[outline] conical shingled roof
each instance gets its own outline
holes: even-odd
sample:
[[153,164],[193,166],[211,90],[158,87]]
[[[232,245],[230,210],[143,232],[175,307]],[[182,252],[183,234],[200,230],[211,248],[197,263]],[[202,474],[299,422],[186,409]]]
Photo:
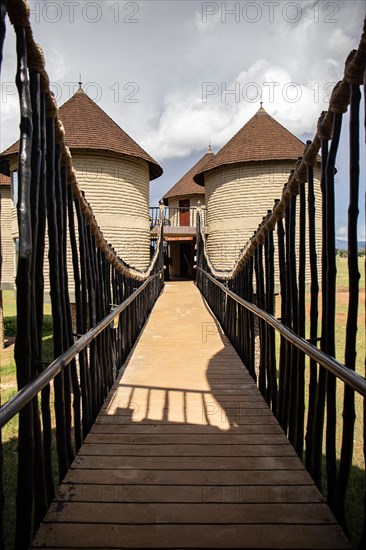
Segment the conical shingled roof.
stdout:
[[[154,159],[147,153],[124,131],[91,99],[87,96],[80,86],[78,91],[66,102],[59,109],[59,117],[63,124],[65,129],[65,140],[68,147],[72,149],[104,150],[140,158],[148,162],[149,166],[150,180],[156,179],[163,173],[162,169]],[[3,157],[18,152],[19,146],[19,140],[0,155]]]
[[236,163],[256,161],[296,160],[303,155],[305,144],[285,128],[266,112],[262,105],[257,112],[220,150],[204,168],[204,170],[197,171],[193,179],[197,184],[204,185],[204,173],[214,168],[224,165]]
[[208,151],[173,187],[165,194],[163,198],[165,203],[169,198],[180,196],[185,196],[197,194],[204,194],[204,191],[201,186],[194,182],[193,176],[199,172],[203,171],[205,165],[211,161],[214,155],[210,146]]

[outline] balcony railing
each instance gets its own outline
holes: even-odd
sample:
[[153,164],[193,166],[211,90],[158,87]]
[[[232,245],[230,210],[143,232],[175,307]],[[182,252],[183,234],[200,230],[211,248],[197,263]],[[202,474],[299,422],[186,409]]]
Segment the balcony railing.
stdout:
[[[172,207],[166,206],[163,211],[164,219],[164,225],[170,227],[196,227],[197,207]],[[159,221],[159,207],[149,207],[150,225],[150,229],[152,229],[158,225]],[[206,225],[206,211],[204,206],[202,206],[202,213],[204,225]]]

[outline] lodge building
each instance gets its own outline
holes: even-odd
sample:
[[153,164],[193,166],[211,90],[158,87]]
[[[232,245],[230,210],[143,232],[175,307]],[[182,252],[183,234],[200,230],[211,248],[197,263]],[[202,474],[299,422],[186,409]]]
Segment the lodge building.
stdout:
[[[194,278],[197,204],[201,206],[208,251],[215,269],[230,271],[244,246],[276,198],[280,198],[284,184],[296,161],[304,153],[304,144],[273,118],[261,105],[252,118],[215,154],[210,147],[200,160],[162,197],[164,204],[164,235],[166,255],[169,259],[169,271],[172,278]],[[108,241],[113,243],[118,254],[132,267],[143,270],[148,266],[151,253],[150,242],[157,234],[158,208],[149,208],[149,182],[162,175],[162,168],[92,100],[85,93],[80,85],[79,90],[59,109],[59,116],[65,127],[66,143],[70,149],[79,185],[85,194]],[[3,260],[1,289],[13,289],[15,282],[16,256],[18,237],[16,204],[17,200],[17,160],[19,143],[17,142],[0,155],[1,233],[1,243]],[[321,226],[321,206],[319,197],[316,206],[317,242],[320,252]],[[315,186],[320,186],[320,163],[314,170]],[[68,259],[71,268],[71,254]]]
[[210,146],[208,150],[198,162],[163,196],[164,203],[167,207],[165,211],[166,222],[164,226],[164,238],[167,244],[167,252],[170,259],[170,273],[171,277],[193,278],[194,274],[193,269],[195,252],[196,236],[196,220],[197,208],[198,202],[201,206],[204,213],[205,211],[205,195],[204,188],[200,186],[193,180],[193,176],[204,168],[214,155]]
[[[105,237],[113,246],[119,256],[132,267],[143,270],[148,267],[150,260],[149,191],[149,182],[159,177],[163,171],[156,161],[145,151],[123,130],[84,92],[80,83],[79,89],[59,110],[59,117],[65,127],[65,143],[70,149],[78,183],[91,206]],[[1,242],[3,254],[3,266],[1,289],[14,288],[15,276],[16,252],[18,233],[16,203],[17,205],[17,172],[19,141],[1,153],[0,159],[2,208],[1,217]],[[68,254],[68,266],[71,270],[71,254]],[[48,290],[48,281],[45,281],[45,289]]]
[[[179,238],[175,241],[168,233],[171,229],[164,232],[168,241],[172,261],[171,272],[172,276],[187,276],[187,258],[192,263],[188,274],[192,273],[195,238],[192,227],[185,228],[180,220],[185,219],[185,210],[190,207],[189,225],[193,225],[195,218],[195,211],[198,200],[205,206],[205,231],[207,238],[207,249],[213,265],[217,270],[230,271],[247,241],[253,234],[262,218],[273,205],[275,199],[281,197],[283,187],[298,158],[304,154],[304,143],[292,134],[271,116],[267,112],[261,105],[253,117],[214,155],[211,150],[164,195],[164,202],[169,208],[167,215],[172,225],[178,226]],[[321,223],[321,193],[316,191],[316,229],[318,254],[320,258],[322,228]],[[320,159],[314,170],[314,184],[320,192]],[[278,285],[278,262],[276,262],[276,285]],[[183,237],[190,240],[190,245],[183,241]],[[309,280],[309,268],[305,278]],[[274,237],[276,247],[276,234]]]

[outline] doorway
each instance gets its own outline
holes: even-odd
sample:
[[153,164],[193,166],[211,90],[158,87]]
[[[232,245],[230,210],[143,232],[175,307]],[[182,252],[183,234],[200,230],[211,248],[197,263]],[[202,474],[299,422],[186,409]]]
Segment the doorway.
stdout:
[[193,269],[192,242],[180,242],[180,276],[186,278],[193,278]]
[[195,245],[196,239],[191,237],[167,237],[166,239],[169,244],[168,253],[170,261],[170,275],[172,280],[187,279],[195,279],[195,270],[193,269],[195,252]]

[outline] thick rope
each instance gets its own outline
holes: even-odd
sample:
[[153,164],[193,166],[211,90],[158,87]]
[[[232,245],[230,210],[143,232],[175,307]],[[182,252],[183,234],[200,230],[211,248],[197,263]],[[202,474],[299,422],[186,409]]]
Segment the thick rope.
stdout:
[[157,261],[162,237],[162,208],[160,214],[159,228],[156,249],[147,269],[143,271],[133,268],[121,259],[117,255],[105,238],[98,224],[91,207],[80,190],[76,176],[76,172],[73,166],[71,153],[65,142],[65,132],[63,124],[59,117],[59,111],[57,103],[50,89],[50,81],[45,66],[45,60],[42,49],[34,40],[30,22],[30,11],[26,0],[7,0],[7,11],[11,22],[14,27],[23,27],[26,33],[28,70],[40,73],[41,91],[45,96],[47,117],[55,119],[55,135],[56,143],[61,145],[62,149],[61,163],[66,166],[68,183],[72,189],[72,194],[75,201],[80,201],[80,206],[92,233],[95,237],[97,246],[105,255],[108,262],[114,266],[116,270],[126,277],[141,281],[146,280],[151,274]]
[[249,239],[242,250],[231,271],[220,271],[216,270],[209,258],[205,236],[201,231],[201,235],[204,245],[204,254],[210,269],[216,278],[228,280],[233,278],[239,273],[243,266],[253,254],[259,244],[263,244],[266,235],[275,229],[277,221],[284,217],[286,208],[290,202],[291,196],[299,194],[300,185],[307,182],[307,167],[316,165],[322,140],[332,140],[334,113],[346,113],[350,102],[350,84],[363,84],[366,65],[366,17],[365,19],[361,39],[357,50],[353,50],[348,56],[346,60],[343,79],[336,84],[330,98],[328,111],[322,112],[318,120],[317,129],[312,142],[305,146],[303,157],[298,160],[287,181],[284,186],[281,199],[276,201],[273,209],[259,225],[253,236]]
[[216,270],[211,261],[207,248],[206,237],[203,230],[204,224],[203,214],[201,206],[197,206],[197,211],[199,218],[199,223],[200,233],[201,239],[203,243],[203,252],[208,266],[212,274],[217,278],[222,279],[226,279],[231,277],[226,277],[226,272],[224,271]]

